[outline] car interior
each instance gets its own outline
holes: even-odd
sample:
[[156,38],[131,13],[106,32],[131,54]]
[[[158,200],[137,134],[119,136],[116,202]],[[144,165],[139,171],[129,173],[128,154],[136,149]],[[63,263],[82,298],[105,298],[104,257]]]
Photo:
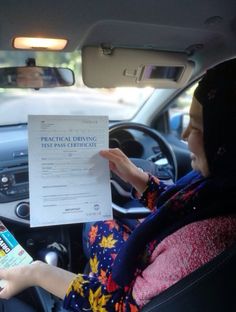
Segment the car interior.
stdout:
[[[30,219],[28,145],[28,115],[107,115],[109,119],[109,147],[121,149],[138,167],[155,175],[168,183],[173,183],[191,170],[190,154],[186,142],[182,140],[181,133],[188,123],[188,112],[193,92],[199,80],[208,68],[236,56],[236,1],[206,0],[190,1],[186,0],[104,1],[71,0],[49,1],[10,0],[1,2],[0,19],[0,219],[32,257],[74,272],[86,272],[87,263],[82,244],[82,223],[36,227],[30,227]],[[141,311],[172,312],[236,311],[236,268],[236,243],[214,259],[152,299]],[[133,219],[146,217],[150,211],[131,197],[131,186],[111,173],[112,206],[114,218]],[[41,289],[35,287],[22,292],[18,297],[32,306],[39,312],[62,311],[62,302]]]

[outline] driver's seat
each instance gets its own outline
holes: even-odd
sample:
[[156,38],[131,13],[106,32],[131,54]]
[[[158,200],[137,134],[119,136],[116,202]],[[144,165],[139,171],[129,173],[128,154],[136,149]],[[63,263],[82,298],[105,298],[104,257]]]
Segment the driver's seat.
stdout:
[[212,260],[172,286],[165,291],[154,298],[140,311],[144,312],[184,312],[182,311],[191,312],[235,312],[236,310],[236,242],[230,247]]

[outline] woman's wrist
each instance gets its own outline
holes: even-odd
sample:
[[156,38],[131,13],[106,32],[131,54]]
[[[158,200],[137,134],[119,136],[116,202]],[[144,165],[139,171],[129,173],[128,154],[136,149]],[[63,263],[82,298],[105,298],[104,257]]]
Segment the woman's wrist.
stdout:
[[38,261],[34,261],[30,266],[29,274],[31,278],[32,282],[32,285],[30,286],[40,286],[40,288],[42,283],[41,281],[45,273],[45,272],[47,265],[47,264],[41,261],[37,260]]
[[42,288],[56,296],[62,299],[63,299],[69,286],[72,281],[76,276],[77,275],[73,273],[65,270],[58,267],[47,264],[41,261],[35,261],[35,262],[31,264],[31,275],[32,273],[31,282],[32,280],[34,286],[38,286]]
[[149,178],[149,177],[148,173],[140,170],[138,170],[136,174],[135,176],[134,174],[133,182],[131,182],[132,185],[136,190],[139,194],[142,194],[146,188]]

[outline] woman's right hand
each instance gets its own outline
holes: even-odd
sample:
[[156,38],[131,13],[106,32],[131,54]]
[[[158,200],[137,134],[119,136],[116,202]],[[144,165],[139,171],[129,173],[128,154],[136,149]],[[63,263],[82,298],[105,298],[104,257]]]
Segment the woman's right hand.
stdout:
[[0,279],[4,280],[5,284],[0,292],[0,299],[8,299],[24,290],[25,289],[32,286],[38,286],[42,288],[56,296],[63,299],[65,295],[69,285],[76,276],[76,274],[62,269],[58,267],[49,265],[41,261],[34,261],[33,263],[26,265],[18,266],[7,268],[0,269]]
[[37,265],[36,262],[31,264],[13,267],[11,268],[4,268],[0,269],[0,279],[5,281],[4,282],[4,287],[1,289],[0,294],[0,298],[3,299],[8,299],[22,291],[27,288],[33,286],[35,282],[34,278],[35,274],[33,274],[34,268]]
[[100,155],[108,160],[109,160],[109,165],[111,170],[123,180],[126,182],[130,183],[139,193],[143,192],[146,186],[148,179],[148,175],[146,172],[142,172],[139,168],[132,163],[129,159],[120,149],[116,148],[112,149],[109,149],[100,151]]

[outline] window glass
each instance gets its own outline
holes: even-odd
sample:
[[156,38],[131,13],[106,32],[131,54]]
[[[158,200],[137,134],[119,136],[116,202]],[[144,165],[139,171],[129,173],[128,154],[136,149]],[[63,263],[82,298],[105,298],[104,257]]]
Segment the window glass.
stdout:
[[98,89],[94,88],[89,88],[84,85],[82,80],[81,63],[81,55],[79,50],[71,53],[20,51],[0,51],[0,67],[20,66],[24,66],[29,59],[34,59],[36,65],[43,66],[52,66],[67,67],[73,70],[75,74],[75,85],[69,87],[45,89],[26,89],[22,88],[14,89],[0,88],[0,125],[27,123],[28,115],[32,114],[45,115],[51,114],[62,115],[107,115],[110,120],[124,120],[131,119],[154,91],[151,87],[142,88],[128,87],[124,87],[108,89],[102,88]]
[[183,131],[187,126],[189,121],[189,110],[191,103],[194,91],[197,86],[198,82],[197,82],[192,85],[186,89],[179,95],[173,101],[169,110],[170,125],[170,129],[172,133],[180,139]]

